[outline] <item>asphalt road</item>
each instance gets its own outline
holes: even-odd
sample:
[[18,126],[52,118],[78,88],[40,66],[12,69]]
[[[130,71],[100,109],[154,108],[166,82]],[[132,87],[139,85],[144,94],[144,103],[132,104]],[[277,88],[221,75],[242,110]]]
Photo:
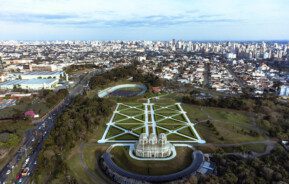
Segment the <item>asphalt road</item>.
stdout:
[[16,100],[14,99],[8,99],[10,100],[5,100],[1,103],[0,104],[0,109],[4,109],[4,108],[16,105]]
[[[33,174],[37,165],[37,161],[39,153],[41,150],[45,140],[46,140],[50,133],[53,128],[59,114],[65,110],[71,103],[76,96],[83,93],[84,88],[88,85],[89,79],[96,74],[100,74],[104,71],[98,70],[94,71],[86,74],[80,79],[78,83],[74,88],[69,91],[69,95],[62,101],[40,122],[32,130],[28,130],[26,133],[25,139],[21,147],[14,156],[11,160],[0,172],[0,184],[4,184],[10,174],[6,174],[8,170],[12,171],[12,167],[18,165],[23,158],[28,161],[24,164],[22,168],[29,168],[28,176],[24,176],[19,180],[15,183],[28,183],[31,175]],[[17,172],[20,173],[21,171]]]

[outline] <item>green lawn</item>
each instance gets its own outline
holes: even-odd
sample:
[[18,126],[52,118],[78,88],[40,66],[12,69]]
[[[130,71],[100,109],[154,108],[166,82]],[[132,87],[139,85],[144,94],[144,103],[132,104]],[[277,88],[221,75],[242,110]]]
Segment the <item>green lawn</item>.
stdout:
[[125,129],[128,130],[132,130],[132,129],[140,127],[144,125],[145,124],[115,124],[115,125]]
[[106,138],[108,138],[112,137],[121,133],[123,133],[123,131],[119,129],[112,126],[109,128],[109,130],[107,134]]
[[157,130],[157,134],[163,133],[167,133],[169,132],[163,129],[158,127],[156,128]]
[[[175,115],[179,114],[179,112],[173,111],[168,111],[164,112],[166,111],[160,112],[156,111],[155,114],[162,117],[165,116],[169,117],[171,116],[177,116]],[[173,118],[175,117],[171,117]]]
[[190,127],[185,127],[187,128],[184,128],[178,131],[180,133],[186,135],[190,137],[195,137],[194,133],[193,132]]
[[144,112],[142,111],[135,110],[133,109],[129,109],[131,110],[122,111],[119,113],[129,116],[143,115]]
[[[84,184],[88,184],[95,183],[95,184],[98,182],[96,182],[88,176],[85,172],[83,167],[81,163],[80,151],[77,149],[73,149],[67,159],[66,162],[73,176],[77,179],[79,183]],[[96,154],[91,153],[93,157]],[[92,171],[95,172],[94,170],[91,170],[91,168],[88,168]],[[98,180],[101,181],[101,180],[102,179]],[[87,161],[86,163],[88,163]],[[94,164],[93,162],[92,164]]]
[[182,114],[178,115],[171,118],[175,119],[186,122],[186,120]]
[[183,104],[183,108],[187,111],[187,114],[191,120],[195,120],[204,121],[209,120],[213,124],[214,128],[208,126],[206,122],[197,123],[196,128],[202,138],[206,140],[209,143],[221,143],[225,142],[230,143],[243,142],[263,140],[265,139],[262,135],[252,136],[249,131],[256,132],[256,131],[251,121],[249,116],[246,112],[227,109],[220,108],[206,107],[195,106],[191,105]]
[[126,134],[119,136],[113,139],[116,140],[138,140],[138,137],[135,136],[131,134]]
[[165,119],[161,118],[156,120],[157,124],[169,124],[174,125],[185,124],[185,123],[171,119]]
[[169,124],[171,125],[163,124],[158,124],[159,127],[161,127],[171,130],[175,130],[180,128],[184,126],[186,125],[180,124],[175,124],[173,125]]
[[178,95],[174,94],[176,93],[166,94],[165,93],[157,95],[160,96],[159,100],[156,100],[152,99],[151,102],[157,104],[171,104],[176,103],[177,100],[178,102]]
[[163,175],[177,172],[187,167],[191,164],[192,160],[191,153],[192,155],[192,150],[188,148],[176,148],[177,152],[177,156],[173,159],[168,161],[141,161],[135,160],[130,157],[128,153],[128,147],[116,147],[112,150],[111,154],[113,155],[113,159],[117,165],[129,171],[136,173],[148,175]]
[[117,121],[122,120],[128,118],[126,116],[119,114],[115,114],[113,121]]
[[183,136],[176,134],[169,134],[167,137],[168,140],[171,141],[177,141],[181,142],[185,140],[186,141],[192,141],[192,140]]
[[170,100],[170,102],[168,103],[163,103],[159,101],[155,102],[151,102],[154,103],[156,108],[161,108],[165,107],[175,110],[179,110],[177,105],[175,105],[176,101]]
[[117,124],[143,124],[143,123],[137,120],[133,119],[128,119],[124,121],[117,122]]
[[[145,115],[143,114],[141,115],[139,115],[135,117],[137,119],[143,121],[145,120]],[[140,122],[140,121],[139,120],[139,122]]]
[[203,112],[202,112],[200,107],[198,106],[194,106],[186,104],[182,104],[183,109],[187,112],[188,117],[192,120],[198,119],[200,120],[204,120],[208,119],[207,115]]
[[145,127],[141,127],[143,128],[140,128],[132,131],[135,133],[139,135],[142,133],[145,133]]

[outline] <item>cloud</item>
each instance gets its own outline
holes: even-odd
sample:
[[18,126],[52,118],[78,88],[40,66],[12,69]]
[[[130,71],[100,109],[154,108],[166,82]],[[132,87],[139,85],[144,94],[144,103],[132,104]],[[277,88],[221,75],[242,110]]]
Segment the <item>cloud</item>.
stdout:
[[187,17],[186,15],[181,15],[179,16],[156,16],[142,17],[138,19],[134,20],[120,20],[105,22],[109,26],[116,26],[127,27],[125,26],[132,27],[144,27],[148,26],[159,27],[164,27],[182,25],[186,24],[205,23],[229,23],[242,21],[237,19],[219,18],[212,16],[208,17],[192,16]]
[[76,18],[76,17],[72,15],[62,14],[34,14],[20,13],[6,14],[0,13],[0,15],[1,21],[5,21],[19,23],[27,24],[28,23],[41,23],[57,22],[57,21],[59,22],[71,19]]
[[154,37],[167,38],[177,37],[190,38],[215,38],[217,39],[229,37],[235,39],[248,37],[252,38],[270,36],[276,38],[289,36],[289,22],[287,17],[289,17],[289,0],[171,0],[63,0],[0,0],[1,7],[0,18],[0,38],[15,38],[28,37],[33,39],[37,35],[45,37],[50,33],[50,38],[66,38],[69,32],[71,37],[76,39],[82,36],[87,36],[103,35],[107,38],[140,38],[146,36],[146,38]]
[[[145,26],[154,27],[164,27],[194,23],[227,23],[238,22],[242,20],[236,19],[232,19],[226,18],[221,15],[199,15],[194,12],[185,12],[184,14],[180,14],[171,16],[159,15],[152,15],[140,17],[122,18],[105,19],[97,18],[93,15],[61,14],[30,14],[26,13],[18,14],[0,14],[1,20],[4,21],[27,24],[30,23],[39,23],[43,24],[63,26],[94,27],[106,26],[107,27],[147,27]],[[113,12],[98,11],[93,14],[100,14],[113,15]]]

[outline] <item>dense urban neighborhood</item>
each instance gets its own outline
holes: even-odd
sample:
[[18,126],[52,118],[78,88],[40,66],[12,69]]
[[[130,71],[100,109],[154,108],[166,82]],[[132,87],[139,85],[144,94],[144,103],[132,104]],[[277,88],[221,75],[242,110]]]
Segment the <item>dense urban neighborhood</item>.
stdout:
[[196,87],[206,87],[214,89],[217,91],[232,94],[241,94],[244,88],[250,88],[252,93],[259,95],[269,92],[273,92],[277,93],[282,97],[288,96],[288,71],[284,70],[288,65],[288,44],[284,43],[264,42],[244,42],[238,43],[232,42],[208,42],[202,43],[186,41],[179,41],[173,40],[169,42],[134,41],[128,42],[117,41],[107,42],[74,42],[70,41],[48,42],[23,42],[9,41],[1,42],[0,50],[2,60],[1,65],[3,69],[0,78],[0,89],[12,89],[20,86],[23,89],[52,89],[68,85],[69,79],[69,75],[73,71],[73,67],[68,66],[81,65],[85,67],[112,68],[127,65],[136,60],[142,63],[140,67],[144,72],[153,73],[160,78],[175,81],[186,84],[191,84]]

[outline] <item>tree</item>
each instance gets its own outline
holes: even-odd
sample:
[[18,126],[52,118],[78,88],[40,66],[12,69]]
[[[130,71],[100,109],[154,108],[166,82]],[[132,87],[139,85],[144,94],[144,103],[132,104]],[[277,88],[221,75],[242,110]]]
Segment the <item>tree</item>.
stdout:
[[[111,113],[112,109],[111,107],[116,104],[108,99],[103,99],[95,97],[91,99],[81,95],[80,95],[75,98],[73,103],[58,119],[55,124],[54,128],[49,136],[48,140],[45,143],[39,157],[37,169],[35,176],[34,181],[38,181],[38,183],[42,183],[37,179],[36,173],[38,176],[42,175],[44,180],[47,180],[48,183],[53,183],[52,181],[57,178],[57,181],[61,180],[64,183],[70,183],[70,181],[76,182],[75,181],[72,176],[70,179],[62,176],[70,176],[68,169],[65,162],[60,154],[69,150],[81,139],[86,139],[88,131],[92,131],[96,127]],[[67,93],[64,91],[60,91],[57,93],[63,94]],[[52,152],[50,151],[52,150],[54,154],[47,154]],[[52,94],[48,94],[49,97]],[[46,173],[49,173],[48,177]]]

